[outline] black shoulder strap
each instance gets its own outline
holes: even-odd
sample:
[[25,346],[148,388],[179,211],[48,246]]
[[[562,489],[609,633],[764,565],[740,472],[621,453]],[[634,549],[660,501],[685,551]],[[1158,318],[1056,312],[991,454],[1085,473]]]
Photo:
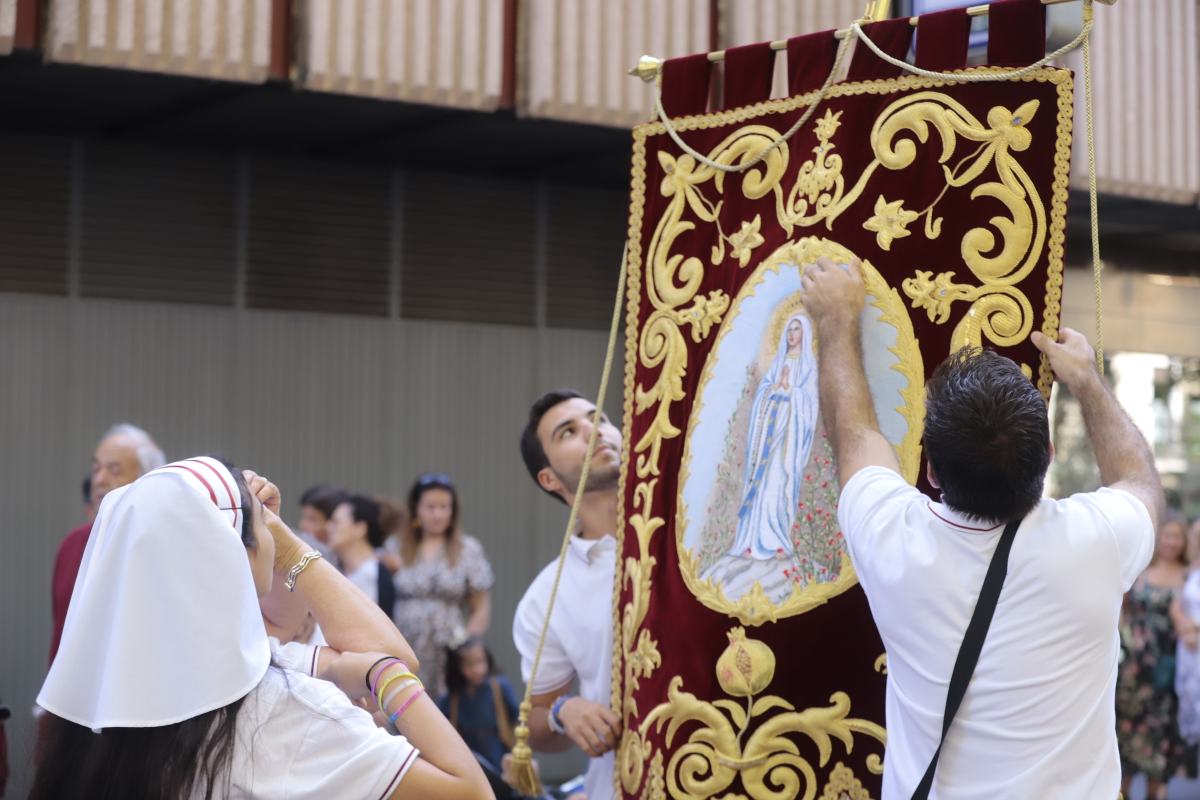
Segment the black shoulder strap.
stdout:
[[960,706],[976,666],[1007,574],[1009,553],[1021,520],[1014,520],[1006,526],[997,544],[984,579],[983,584],[954,665],[949,685],[943,721],[941,738],[922,779],[912,796],[912,800],[928,800],[941,751],[951,724]]
[[383,562],[378,561],[378,577],[377,600],[379,606],[389,617],[393,617],[395,598],[395,588],[392,575]]

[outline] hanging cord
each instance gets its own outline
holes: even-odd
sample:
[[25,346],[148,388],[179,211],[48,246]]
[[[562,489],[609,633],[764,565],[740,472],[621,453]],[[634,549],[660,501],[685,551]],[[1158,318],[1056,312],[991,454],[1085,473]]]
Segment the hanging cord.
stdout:
[[715,161],[700,153],[683,141],[665,111],[662,100],[662,71],[656,79],[655,102],[655,111],[660,121],[676,145],[700,163],[710,168],[727,173],[739,173],[747,171],[760,163],[773,151],[786,142],[808,122],[834,83],[851,42],[851,37],[847,36],[840,43],[834,63],[825,81],[813,101],[797,121],[781,136],[774,140],[753,159],[737,165],[726,164]]
[[921,68],[887,54],[872,41],[861,27],[862,19],[852,22],[838,49],[835,61],[823,85],[806,111],[791,128],[774,140],[752,160],[733,165],[716,162],[693,148],[683,140],[667,115],[662,102],[661,70],[656,81],[655,110],[657,117],[677,146],[700,163],[710,168],[727,173],[742,173],[759,164],[771,152],[787,141],[807,123],[834,83],[851,41],[856,38],[862,42],[885,62],[910,73],[924,77],[951,82],[967,83],[1000,82],[1022,77],[1043,67],[1083,45],[1086,49],[1092,27],[1092,0],[1084,0],[1084,23],[1080,32],[1072,41],[1036,62],[1018,69],[969,73],[932,71]]
[[573,536],[597,441],[602,410],[615,353],[626,279],[628,247],[627,242],[622,257],[605,358],[590,433],[577,488],[575,493],[557,561],[556,571],[530,674],[519,709],[518,724],[514,731],[516,742],[512,750],[512,779],[514,788],[524,796],[541,796],[542,787],[532,763],[532,750],[528,743],[530,734],[528,723],[531,710],[532,689],[539,669],[551,617],[553,612],[567,553]]
[[[1105,370],[1102,313],[1102,280],[1103,264],[1100,253],[1097,180],[1091,50],[1089,37],[1083,43],[1086,132],[1087,141],[1090,218],[1090,228],[1094,282],[1095,336],[1094,348],[1099,372],[1103,375]],[[1093,16],[1092,2],[1088,0],[1084,5],[1083,11],[1085,27],[1091,28]]]
[[862,28],[863,19],[852,22],[839,47],[835,61],[825,82],[805,112],[790,129],[774,140],[753,159],[737,164],[718,163],[699,152],[684,141],[667,115],[662,103],[661,70],[656,82],[655,109],[658,119],[678,147],[706,167],[726,173],[742,173],[761,163],[769,154],[791,138],[811,117],[820,103],[824,101],[839,71],[851,39],[858,39],[883,61],[911,74],[947,82],[970,83],[1002,82],[1022,77],[1044,67],[1082,46],[1083,50],[1091,242],[1094,285],[1095,323],[1095,349],[1098,368],[1104,372],[1104,354],[1102,308],[1102,265],[1100,250],[1090,36],[1094,22],[1093,0],[1083,0],[1083,23],[1080,33],[1070,42],[1030,65],[1017,69],[967,73],[930,71],[916,66],[885,52],[875,44]]
[[858,21],[851,23],[849,30],[875,54],[889,64],[915,75],[940,80],[964,83],[1000,82],[1022,77],[1046,66],[1082,45],[1086,47],[1092,27],[1091,0],[1084,0],[1084,24],[1079,34],[1070,42],[1037,61],[1019,69],[968,73],[931,71],[916,66],[884,52],[863,31]]

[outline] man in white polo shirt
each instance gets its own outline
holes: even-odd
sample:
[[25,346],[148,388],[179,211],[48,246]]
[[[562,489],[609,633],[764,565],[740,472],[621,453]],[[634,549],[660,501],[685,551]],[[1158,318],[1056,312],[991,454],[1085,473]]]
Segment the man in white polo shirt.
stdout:
[[1081,334],[1064,328],[1057,343],[1035,332],[1032,338],[1081,407],[1105,488],[1057,501],[1040,497],[1052,455],[1045,402],[1013,362],[994,353],[968,349],[952,355],[928,380],[924,440],[929,482],[942,491],[941,502],[932,502],[900,478],[896,456],[878,429],[862,365],[859,320],[865,294],[857,263],[844,268],[824,260],[805,269],[805,303],[819,338],[820,401],[826,429],[835,449],[842,488],[838,515],[851,556],[888,653],[887,729],[883,800],[909,800],[924,774],[939,743],[951,672],[1002,529],[1020,519],[1008,560],[1008,571],[972,677],[942,749],[929,797],[941,800],[1106,800],[1119,795],[1120,771],[1115,729],[1114,694],[1119,648],[1117,626],[1122,596],[1151,558],[1163,493],[1149,448],[1096,370],[1094,352]]
[[[617,487],[620,474],[621,433],[602,414],[597,442],[578,516],[580,530],[570,543],[537,675],[532,687],[532,710],[529,722],[531,748],[541,752],[562,752],[574,744],[591,758],[585,780],[587,800],[608,800],[614,794],[614,761],[612,752],[620,737],[620,720],[610,709],[613,630],[612,599],[616,560]],[[533,480],[543,491],[570,506],[580,488],[581,469],[593,425],[594,404],[570,389],[550,392],[534,403],[520,442],[522,457]],[[554,560],[542,570],[520,601],[514,619],[513,636],[522,658],[523,679],[528,682],[551,595],[557,564]],[[578,682],[578,695],[571,693]]]

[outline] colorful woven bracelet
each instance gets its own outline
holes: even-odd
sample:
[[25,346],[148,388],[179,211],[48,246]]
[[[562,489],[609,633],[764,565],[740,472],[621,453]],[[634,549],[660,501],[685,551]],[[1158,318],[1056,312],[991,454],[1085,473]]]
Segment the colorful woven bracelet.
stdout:
[[396,722],[408,709],[425,690],[423,686],[421,686],[402,704],[400,708],[389,717],[389,724],[395,726]]
[[386,708],[395,698],[408,689],[414,686],[424,685],[418,679],[413,678],[402,682],[399,685],[391,690],[380,704],[380,710],[383,714],[387,714]]

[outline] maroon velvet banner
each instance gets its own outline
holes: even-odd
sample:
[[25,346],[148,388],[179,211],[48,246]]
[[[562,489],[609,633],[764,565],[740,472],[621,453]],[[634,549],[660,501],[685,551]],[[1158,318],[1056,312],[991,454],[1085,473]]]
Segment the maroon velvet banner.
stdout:
[[[633,143],[624,417],[625,443],[613,700],[624,721],[616,781],[623,798],[866,798],[878,796],[884,746],[885,654],[837,527],[837,474],[819,416],[814,336],[798,285],[801,267],[821,256],[862,260],[868,296],[863,318],[864,359],[882,430],[895,447],[906,478],[927,490],[920,447],[925,379],[946,355],[965,344],[997,349],[1015,360],[1048,396],[1052,376],[1028,339],[1032,330],[1058,335],[1074,85],[1069,71],[1046,68],[1017,80],[968,84],[915,77],[882,77],[886,67],[856,58],[851,72],[865,78],[835,84],[805,125],[748,172],[726,174],[681,151],[659,122],[638,126]],[[671,121],[688,145],[713,162],[734,166],[753,160],[804,113],[832,60],[832,33],[796,40],[790,48],[789,83],[808,94],[703,114],[696,76],[707,76],[708,64],[695,57],[666,65],[665,107],[694,112]],[[902,52],[910,45],[908,26],[872,25],[882,44]],[[727,99],[761,94],[763,82],[727,74]],[[953,68],[966,51],[956,41],[947,56],[919,43],[923,61]],[[733,61],[765,68],[762,48],[746,48]],[[929,27],[966,33],[962,18],[946,14]]]

